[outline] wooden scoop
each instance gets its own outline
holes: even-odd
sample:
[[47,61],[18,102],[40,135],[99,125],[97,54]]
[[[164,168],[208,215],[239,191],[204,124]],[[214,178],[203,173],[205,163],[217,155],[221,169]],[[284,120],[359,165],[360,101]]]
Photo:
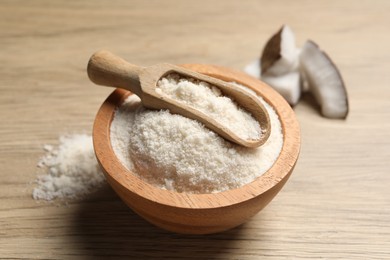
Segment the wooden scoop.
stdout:
[[[133,65],[107,51],[102,50],[93,54],[89,61],[87,70],[90,80],[99,85],[123,88],[130,91],[140,97],[143,105],[148,108],[153,109],[166,109],[175,114],[179,114],[188,118],[196,120],[202,123],[208,128],[228,140],[246,147],[257,147],[265,143],[270,134],[271,128],[270,120],[267,112],[256,96],[221,80],[198,73],[176,66],[168,64],[160,64],[145,68]],[[184,77],[197,79],[211,84],[220,89],[223,94],[232,98],[240,106],[250,113],[259,123],[262,129],[262,133],[259,139],[243,139],[208,115],[202,112],[156,92],[156,87],[158,80],[171,73],[175,73]]]

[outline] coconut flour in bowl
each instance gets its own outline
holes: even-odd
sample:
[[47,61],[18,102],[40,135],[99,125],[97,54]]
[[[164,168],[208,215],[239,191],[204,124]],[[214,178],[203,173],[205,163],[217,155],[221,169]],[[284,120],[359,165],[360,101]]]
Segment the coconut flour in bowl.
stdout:
[[[283,145],[283,136],[279,119],[273,108],[260,97],[259,99],[268,111],[271,123],[271,135],[265,144],[258,148],[246,148],[227,141],[198,122],[179,115],[172,114],[166,110],[159,111],[146,109],[142,106],[138,97],[134,95],[130,95],[121,106],[117,108],[111,126],[110,138],[113,149],[120,162],[130,171],[149,183],[164,189],[189,193],[215,193],[240,187],[251,182],[271,168],[278,157]],[[185,91],[198,91],[195,87]],[[225,115],[235,111],[224,111]],[[240,88],[244,87],[236,84]]]
[[214,86],[209,83],[195,79],[181,76],[175,73],[171,73],[159,80],[157,84],[156,92],[162,95],[184,104],[187,106],[200,111],[209,116],[234,133],[242,139],[259,139],[262,134],[262,130],[258,121],[247,111],[242,108],[230,98],[224,95],[218,87]]

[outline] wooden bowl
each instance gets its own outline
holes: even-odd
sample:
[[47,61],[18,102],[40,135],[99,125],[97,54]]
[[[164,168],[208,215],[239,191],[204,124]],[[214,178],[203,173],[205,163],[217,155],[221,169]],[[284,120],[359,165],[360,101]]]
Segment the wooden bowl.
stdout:
[[215,233],[235,227],[245,222],[267,205],[281,189],[291,174],[298,158],[300,147],[300,133],[299,126],[294,113],[289,104],[276,92],[264,83],[241,72],[231,70],[226,68],[208,65],[187,64],[182,66],[227,81],[233,81],[248,86],[264,98],[276,111],[280,119],[284,136],[284,142],[281,153],[272,167],[265,173],[250,183],[239,188],[212,194],[196,194],[180,193],[161,189],[147,183],[134,174],[130,172],[123,166],[115,155],[110,143],[110,126],[116,109],[131,92],[119,89],[115,90],[102,105],[96,117],[93,130],[94,149],[98,160],[105,173],[108,182],[114,190],[127,205],[138,214],[148,221],[164,229],[178,233],[197,234]]

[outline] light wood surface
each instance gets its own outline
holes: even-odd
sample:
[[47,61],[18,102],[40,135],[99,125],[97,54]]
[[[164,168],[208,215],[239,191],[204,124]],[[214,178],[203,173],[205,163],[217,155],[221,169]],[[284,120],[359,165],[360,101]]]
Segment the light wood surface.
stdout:
[[264,99],[274,108],[280,119],[283,135],[283,147],[275,163],[268,171],[252,182],[239,188],[213,194],[195,194],[179,193],[161,189],[149,184],[135,174],[129,173],[116,156],[111,145],[110,136],[111,123],[118,106],[129,96],[130,92],[120,89],[112,93],[99,110],[94,122],[93,133],[93,138],[96,155],[110,185],[129,207],[152,223],[167,230],[185,234],[209,234],[224,231],[242,224],[252,217],[266,206],[282,188],[291,174],[296,164],[300,149],[300,132],[296,116],[288,103],[275,91],[265,84],[242,72],[218,66],[193,64],[188,64],[184,67],[197,72],[230,82],[236,82],[249,87]]
[[[305,258],[346,259],[390,259],[390,253],[390,72],[390,1],[359,1],[151,1],[31,1],[5,0],[0,3],[0,196],[0,258],[94,259],[98,256],[166,259],[190,258],[195,259],[301,259]],[[186,63],[206,63],[241,69],[260,54],[264,43],[284,23],[288,23],[296,34],[298,45],[310,38],[319,44],[339,67],[346,84],[350,103],[350,111],[347,120],[328,120],[320,116],[310,97],[305,97],[295,109],[301,127],[302,137],[301,155],[293,174],[284,188],[267,207],[243,226],[221,234],[204,236],[175,235],[153,227],[127,208],[107,185],[87,198],[72,202],[51,204],[36,202],[31,198],[32,182],[40,171],[35,167],[45,143],[56,144],[58,136],[63,133],[84,131],[91,133],[93,120],[98,108],[111,91],[107,88],[98,88],[89,82],[86,72],[87,61],[92,53],[104,47],[137,64],[146,66],[162,62],[177,64]]]
[[[260,101],[252,94],[223,81],[176,65],[165,63],[161,63],[146,67],[140,67],[130,63],[110,52],[106,50],[100,50],[92,55],[88,63],[87,72],[91,81],[99,85],[123,88],[139,96],[144,106],[151,109],[167,109],[172,113],[181,115],[200,122],[224,138],[228,140],[246,147],[258,147],[264,144],[270,136],[271,128],[270,120],[267,111]],[[156,90],[159,80],[164,77],[173,73],[177,74],[184,78],[190,78],[209,83],[210,85],[218,87],[224,95],[230,97],[244,109],[250,113],[259,124],[262,131],[257,138],[247,139],[232,131],[230,127],[220,123],[219,118],[212,117],[205,113],[189,105],[169,97]]]

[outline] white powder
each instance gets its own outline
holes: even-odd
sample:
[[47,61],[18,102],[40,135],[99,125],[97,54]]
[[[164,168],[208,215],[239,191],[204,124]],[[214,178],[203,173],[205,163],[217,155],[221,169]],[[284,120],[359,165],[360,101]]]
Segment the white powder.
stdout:
[[129,170],[133,172],[148,182],[161,188],[180,192],[197,193],[213,193],[235,188],[251,182],[270,168],[276,160],[281,150],[283,143],[283,138],[280,122],[276,113],[263,99],[259,98],[269,113],[272,130],[269,138],[263,146],[255,149],[247,148],[228,142],[196,121],[177,115],[171,114],[167,111],[154,111],[145,109],[136,95],[132,95],[118,108],[111,125],[111,142],[115,153],[122,164]]
[[172,73],[158,81],[157,85],[156,92],[162,95],[166,96],[200,111],[209,116],[236,134],[243,139],[258,139],[261,137],[262,131],[258,121],[254,119],[252,115],[241,108],[227,96],[224,96],[218,88],[208,83],[191,78],[184,78],[177,74]]
[[38,163],[38,167],[47,167],[47,174],[38,177],[36,181],[37,185],[32,194],[34,199],[48,200],[52,200],[56,198],[76,198],[80,196],[88,194],[103,183],[105,179],[96,159],[93,148],[92,136],[83,134],[77,134],[73,135],[61,136],[59,146],[55,148],[49,145],[45,145],[44,148],[47,153]]

